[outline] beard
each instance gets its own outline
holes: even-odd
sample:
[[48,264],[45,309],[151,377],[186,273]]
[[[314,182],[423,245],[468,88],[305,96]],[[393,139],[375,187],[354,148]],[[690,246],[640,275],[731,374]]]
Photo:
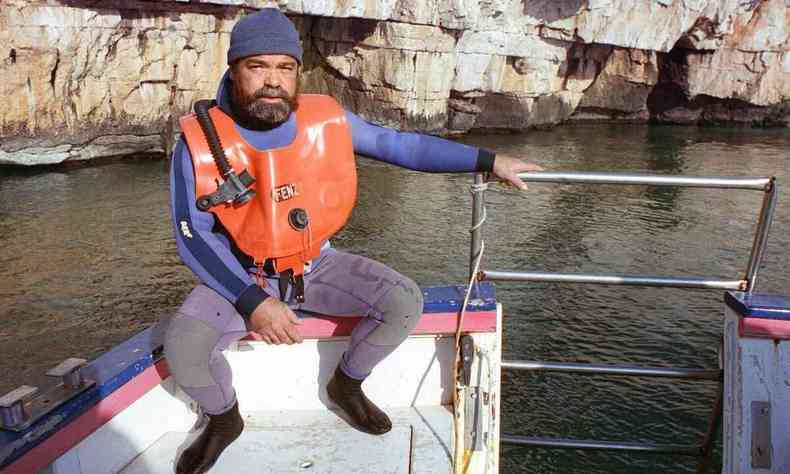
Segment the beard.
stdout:
[[[239,124],[246,128],[254,130],[267,130],[275,127],[285,122],[297,107],[297,98],[299,91],[298,81],[294,95],[290,96],[285,90],[279,87],[263,87],[248,95],[244,95],[234,83],[232,90],[232,106],[233,112]],[[259,99],[277,97],[282,101],[269,103]]]

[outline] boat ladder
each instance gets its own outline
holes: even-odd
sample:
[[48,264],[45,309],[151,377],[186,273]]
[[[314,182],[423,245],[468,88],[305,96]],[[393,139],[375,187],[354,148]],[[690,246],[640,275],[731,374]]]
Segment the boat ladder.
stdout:
[[[480,270],[477,274],[477,280],[565,283],[572,284],[596,284],[697,289],[753,291],[758,271],[764,252],[777,200],[775,177],[699,177],[664,175],[619,174],[582,172],[527,172],[518,174],[523,181],[534,183],[636,185],[756,190],[764,192],[762,205],[755,231],[750,258],[743,278],[736,280],[702,278],[598,274],[582,274]],[[502,444],[559,449],[608,450],[699,456],[697,473],[706,473],[711,463],[714,443],[722,416],[722,404],[724,380],[722,368],[716,369],[642,367],[512,360],[502,360],[501,369],[550,372],[561,372],[588,375],[629,376],[711,381],[718,381],[718,392],[706,433],[699,445],[678,445],[569,439],[554,439],[506,434],[501,435]],[[472,187],[473,199],[473,213],[471,233],[470,276],[482,253],[482,225],[486,217],[485,202],[486,178],[484,174],[477,173]]]

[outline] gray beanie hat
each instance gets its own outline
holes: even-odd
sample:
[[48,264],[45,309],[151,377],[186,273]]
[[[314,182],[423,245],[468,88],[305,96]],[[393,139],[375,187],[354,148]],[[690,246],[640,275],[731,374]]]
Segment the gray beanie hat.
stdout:
[[284,54],[294,57],[301,65],[303,51],[298,33],[293,24],[278,8],[264,8],[254,13],[247,15],[237,22],[231,33],[230,47],[227,54],[227,61],[229,65],[238,59],[249,56],[261,54]]

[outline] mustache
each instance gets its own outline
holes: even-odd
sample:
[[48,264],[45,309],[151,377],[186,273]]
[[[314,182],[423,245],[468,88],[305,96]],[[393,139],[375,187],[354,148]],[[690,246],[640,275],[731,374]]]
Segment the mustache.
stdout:
[[251,100],[255,100],[266,97],[274,97],[281,98],[287,100],[291,99],[287,92],[283,89],[278,87],[261,87],[252,94]]

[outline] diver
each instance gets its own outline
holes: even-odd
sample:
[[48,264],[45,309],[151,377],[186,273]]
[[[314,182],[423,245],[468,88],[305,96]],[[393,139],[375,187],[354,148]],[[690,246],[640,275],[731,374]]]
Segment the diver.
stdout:
[[361,384],[377,364],[404,341],[422,314],[422,292],[413,281],[381,263],[330,247],[329,238],[345,224],[356,201],[356,154],[415,170],[430,172],[487,172],[522,189],[526,187],[516,174],[541,168],[507,156],[423,134],[404,133],[371,124],[341,107],[331,96],[299,94],[303,49],[296,29],[289,19],[276,8],[264,8],[239,20],[232,30],[227,58],[228,69],[219,85],[215,102],[197,102],[196,113],[181,118],[182,134],[173,153],[170,178],[171,211],[179,256],[200,280],[171,320],[165,338],[165,353],[175,382],[197,402],[210,421],[177,461],[177,473],[205,473],[243,429],[230,368],[221,351],[253,330],[268,344],[293,344],[301,342],[296,311],[342,316],[364,316],[352,331],[350,343],[326,389],[331,400],[347,413],[358,428],[374,435],[389,432],[392,421],[364,394]]

